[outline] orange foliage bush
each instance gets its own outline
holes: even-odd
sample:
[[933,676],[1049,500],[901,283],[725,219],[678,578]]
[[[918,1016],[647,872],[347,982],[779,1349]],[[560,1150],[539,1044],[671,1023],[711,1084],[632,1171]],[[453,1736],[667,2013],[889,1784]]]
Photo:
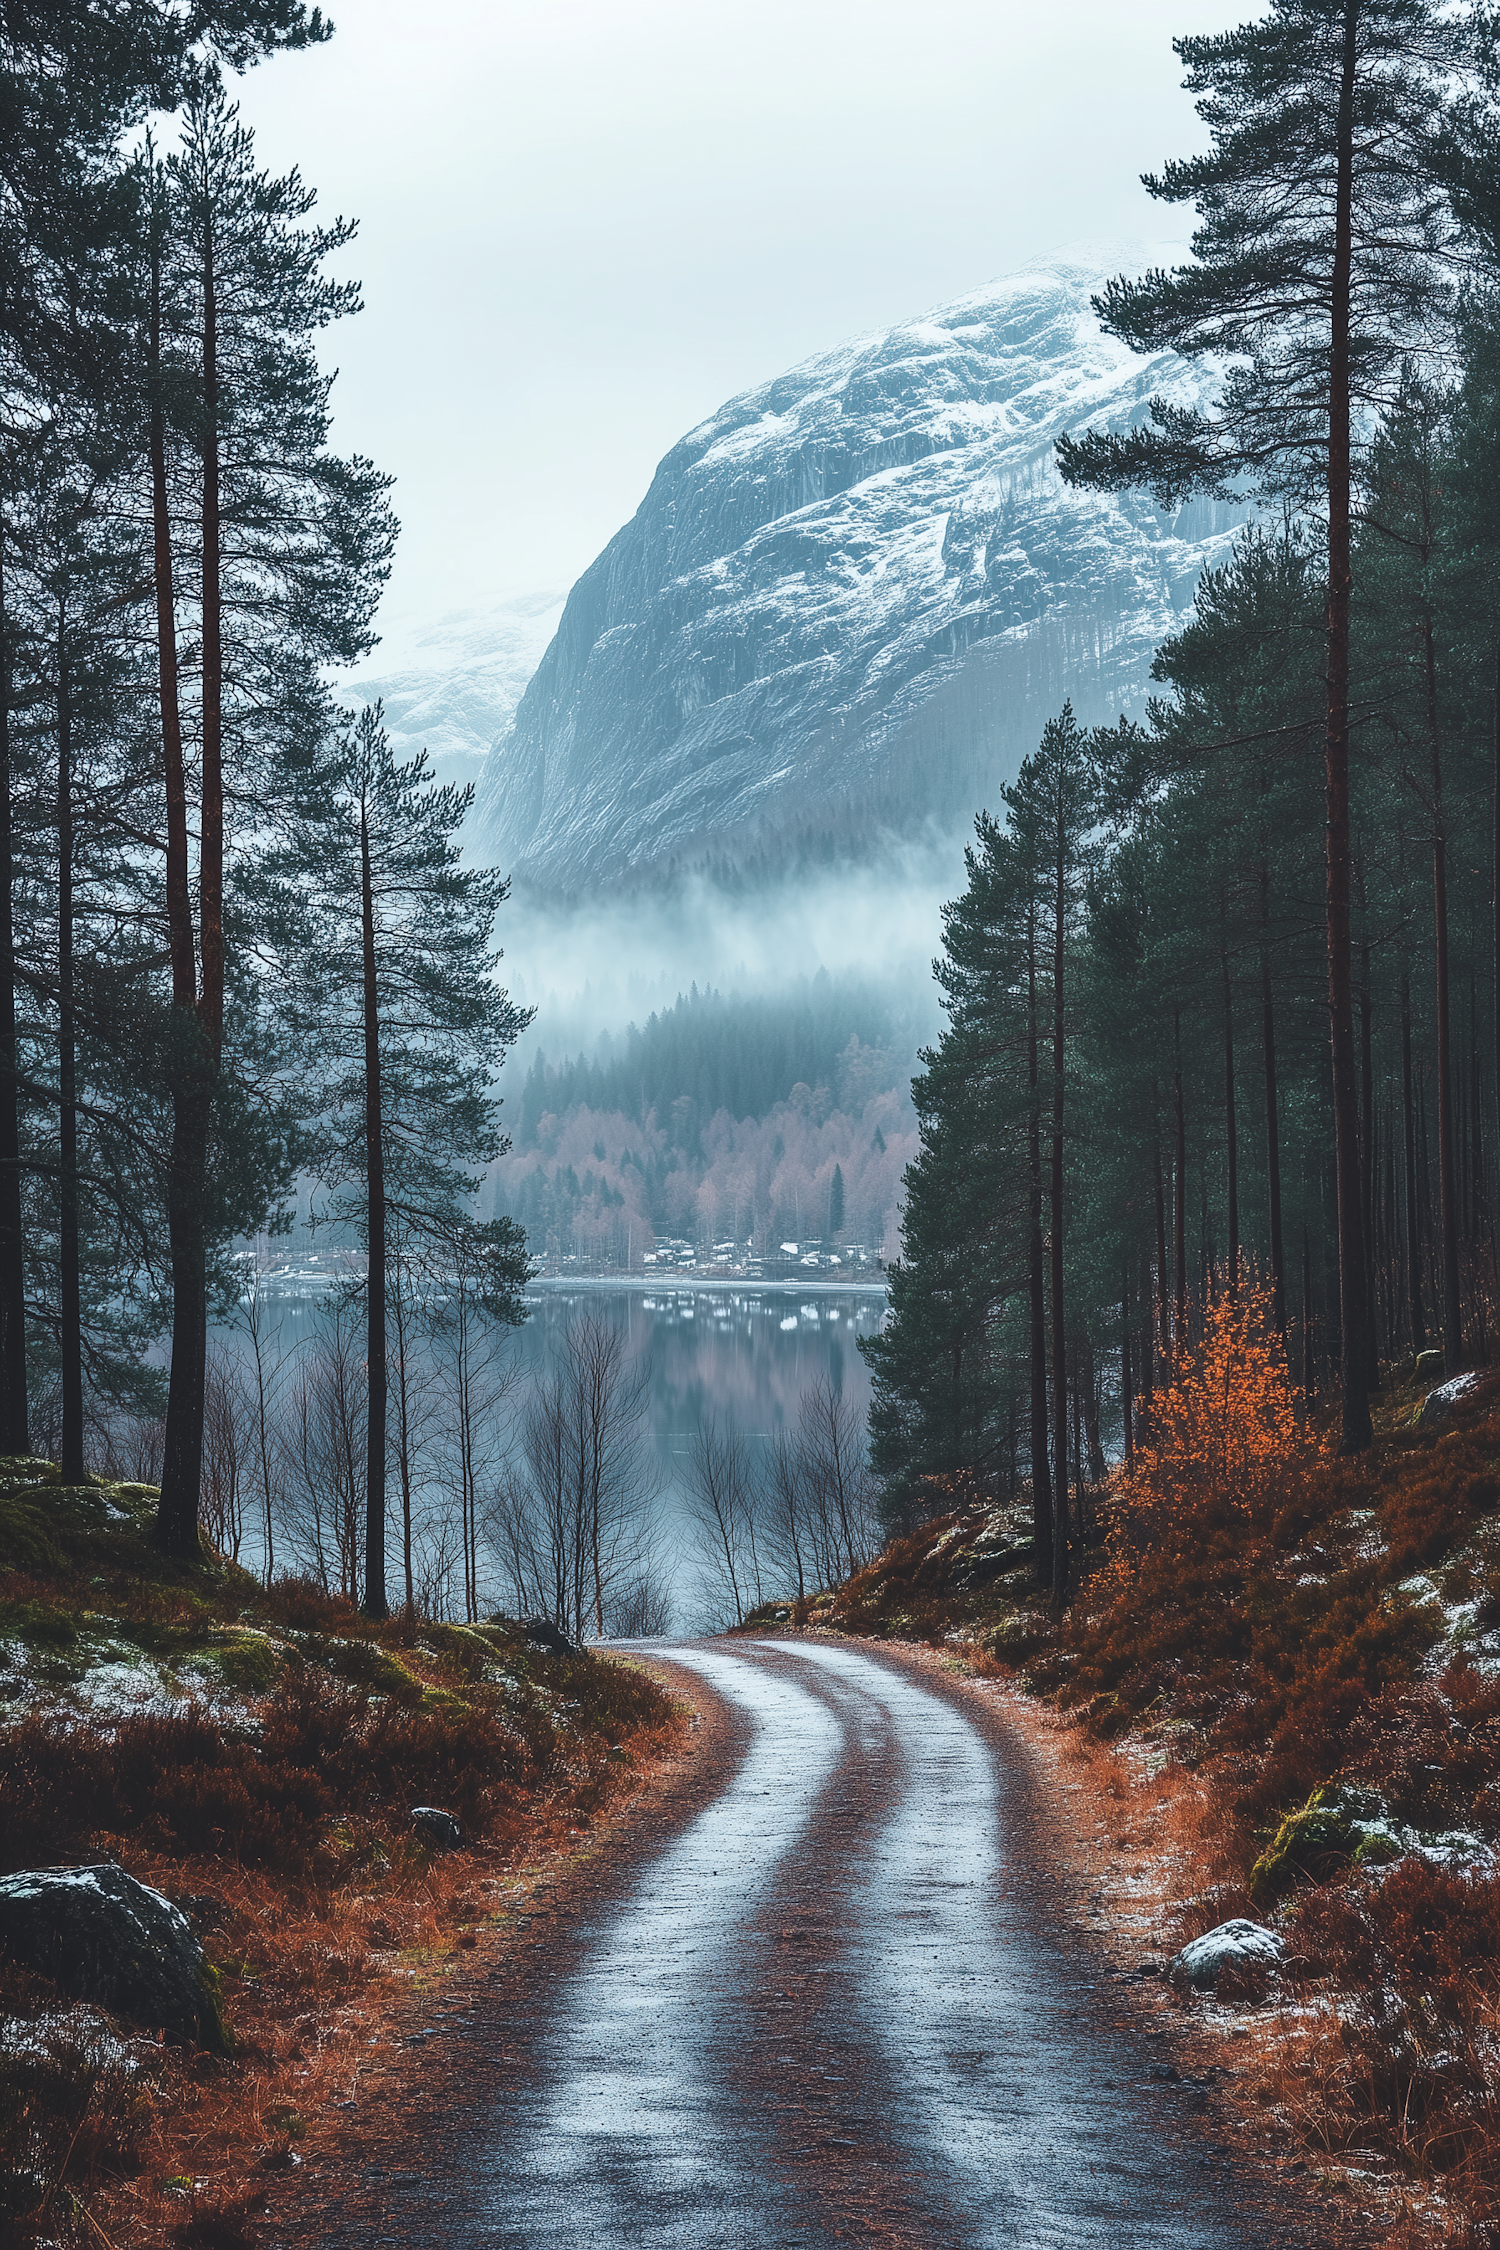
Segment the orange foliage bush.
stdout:
[[1285,1509],[1310,1451],[1298,1423],[1283,1346],[1275,1327],[1270,1293],[1251,1283],[1234,1296],[1223,1293],[1209,1310],[1202,1343],[1181,1353],[1170,1387],[1153,1394],[1131,1459],[1111,1479],[1109,1554],[1115,1574],[1125,1574],[1148,1553],[1159,1560],[1198,1552],[1206,1527],[1235,1527],[1242,1535],[1266,1526]]

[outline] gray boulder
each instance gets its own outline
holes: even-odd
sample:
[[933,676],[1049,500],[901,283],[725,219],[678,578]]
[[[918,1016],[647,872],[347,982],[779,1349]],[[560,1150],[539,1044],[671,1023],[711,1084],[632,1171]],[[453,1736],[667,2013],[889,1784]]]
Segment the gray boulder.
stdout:
[[442,1809],[428,1806],[415,1806],[410,1809],[411,1824],[428,1843],[440,1849],[458,1849],[464,1841],[462,1828],[454,1816]]
[[1242,1918],[1234,1918],[1208,1931],[1184,1947],[1171,1963],[1167,1974],[1171,1982],[1206,1990],[1215,1988],[1222,1972],[1226,1967],[1273,1969],[1283,1960],[1284,1943],[1278,1934],[1264,1925]]
[[0,1950],[22,1966],[49,1976],[68,1994],[216,2052],[227,2052],[230,2043],[219,2008],[215,1974],[185,1915],[167,1899],[112,1864],[33,1870],[0,1878]]
[[529,1644],[546,1652],[561,1656],[572,1656],[579,1653],[552,1620],[542,1617],[534,1617],[521,1621],[520,1629]]
[[1441,1426],[1450,1416],[1453,1408],[1480,1385],[1481,1376],[1472,1371],[1453,1377],[1428,1393],[1423,1401],[1416,1417],[1417,1425],[1424,1428]]

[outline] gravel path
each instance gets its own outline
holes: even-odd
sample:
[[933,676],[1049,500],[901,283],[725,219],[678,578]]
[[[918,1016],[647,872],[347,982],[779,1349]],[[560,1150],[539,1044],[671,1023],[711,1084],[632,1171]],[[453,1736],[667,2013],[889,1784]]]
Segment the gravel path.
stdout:
[[669,1833],[629,1844],[595,1896],[560,1900],[554,1924],[434,2028],[401,2168],[385,2157],[293,2207],[278,2197],[276,2240],[340,2250],[390,2244],[475,2250],[769,2250],[843,2240],[938,2250],[1267,2250],[1331,2239],[1307,2214],[1267,2205],[1263,2186],[1211,2137],[1200,2088],[1178,2079],[1159,2042],[1131,2018],[1100,1960],[1061,1915],[1033,1779],[971,1705],[885,1655],[817,1641],[778,1640],[677,1646],[654,1652],[710,1716],[706,1750]]

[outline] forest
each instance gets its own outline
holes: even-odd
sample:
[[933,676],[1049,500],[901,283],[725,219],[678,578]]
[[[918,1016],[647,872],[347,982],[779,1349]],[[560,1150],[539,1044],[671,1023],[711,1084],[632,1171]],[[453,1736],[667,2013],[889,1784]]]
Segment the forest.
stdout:
[[495,1210],[522,1223],[537,1254],[621,1267],[637,1265],[657,1235],[711,1248],[722,1237],[765,1256],[786,1239],[861,1244],[875,1257],[896,1244],[902,1172],[917,1146],[908,1090],[916,1039],[888,989],[821,971],[780,992],[747,995],[692,991],[619,1038],[603,1034],[592,1053],[553,1065],[540,1053],[525,1077],[516,1110],[513,1150],[495,1165]]
[[[119,1425],[160,1422],[156,1535],[168,1553],[198,1557],[211,1315],[239,1298],[233,1245],[283,1220],[293,1182],[366,1258],[357,1286],[361,1360],[386,1368],[389,1271],[411,1308],[467,1295],[501,1326],[516,1321],[525,1247],[512,1222],[476,1222],[471,1199],[500,1146],[496,1071],[525,1020],[497,981],[494,930],[506,883],[458,860],[469,793],[437,787],[424,756],[397,764],[375,710],[345,710],[331,683],[368,650],[398,528],[383,471],[330,445],[331,380],[316,355],[323,331],[360,310],[359,286],[327,271],[355,234],[351,221],[318,222],[302,175],[263,172],[226,80],[271,53],[321,44],[330,28],[297,0],[227,0],[186,13],[172,6],[8,9],[2,34],[7,156],[0,196],[6,279],[0,325],[6,413],[0,498],[0,1453],[54,1458],[67,1485],[109,1456]],[[386,1381],[365,1385],[359,1537],[366,1608],[385,1614]]]
[[1214,146],[1145,183],[1163,201],[1196,203],[1195,266],[1112,283],[1095,305],[1104,326],[1137,348],[1225,354],[1225,386],[1211,415],[1162,404],[1129,432],[1073,432],[1056,449],[1065,481],[1178,503],[1193,493],[1254,495],[1259,505],[1230,562],[1203,577],[1189,618],[1157,651],[1149,721],[1084,731],[1066,706],[975,828],[964,893],[946,909],[939,980],[947,1021],[913,1088],[921,1125],[886,1333],[864,1347],[874,1367],[873,1454],[896,1522],[951,1506],[955,1486],[1031,1488],[1038,1562],[1065,1600],[1082,1520],[1074,1487],[1132,1448],[1219,1295],[1262,1289],[1305,1408],[1333,1398],[1345,1451],[1369,1444],[1371,1396],[1404,1364],[1456,1371],[1490,1358],[1496,1338],[1500,976],[1500,272],[1489,82],[1469,51],[1470,93],[1437,103],[1432,73],[1460,65],[1461,27],[1396,8],[1373,10],[1341,58],[1281,26],[1178,42]]

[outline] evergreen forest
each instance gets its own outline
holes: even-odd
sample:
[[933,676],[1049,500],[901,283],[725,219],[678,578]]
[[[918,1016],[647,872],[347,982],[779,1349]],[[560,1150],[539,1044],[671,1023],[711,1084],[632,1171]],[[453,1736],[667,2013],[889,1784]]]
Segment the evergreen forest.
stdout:
[[897,1521],[1030,1476],[1037,1557],[1062,1601],[1083,1525],[1079,1492],[1114,1449],[1128,1457],[1218,1297],[1259,1291],[1306,1410],[1331,1401],[1345,1452],[1369,1444],[1371,1399],[1401,1365],[1460,1371],[1496,1348],[1500,1165],[1500,289],[1490,54],[1474,23],[1392,1],[1355,12],[1285,5],[1264,24],[1176,43],[1213,146],[1145,182],[1154,196],[1197,207],[1194,265],[1114,282],[1094,303],[1104,326],[1137,349],[1225,355],[1218,406],[1196,416],[1161,401],[1129,432],[1075,431],[1057,446],[1065,481],[1178,503],[1191,493],[1253,496],[1257,515],[1156,656],[1149,723],[1083,731],[1066,707],[977,824],[937,968],[947,1023],[913,1088],[921,1123],[886,1334],[865,1347],[874,1367],[873,1455]]
[[[355,227],[321,221],[302,175],[264,172],[229,81],[267,55],[320,45],[331,28],[300,0],[215,0],[190,10],[150,4],[7,7],[0,29],[6,152],[0,191],[6,282],[0,313],[0,1203],[0,1453],[54,1459],[66,1486],[109,1457],[120,1416],[162,1423],[155,1536],[169,1554],[198,1557],[212,1316],[239,1297],[234,1243],[281,1224],[294,1181],[368,1253],[351,1285],[369,1367],[386,1368],[385,1274],[401,1263],[408,1297],[461,1278],[490,1319],[514,1321],[526,1259],[514,1225],[472,1220],[473,1191],[502,1147],[494,1074],[524,1020],[498,984],[493,930],[505,882],[458,864],[467,794],[437,787],[423,757],[397,765],[375,711],[344,711],[333,683],[368,650],[397,532],[386,474],[333,448],[320,337],[361,308],[358,284],[329,276]],[[358,1538],[366,1609],[384,1615],[385,1381],[369,1381]]]

